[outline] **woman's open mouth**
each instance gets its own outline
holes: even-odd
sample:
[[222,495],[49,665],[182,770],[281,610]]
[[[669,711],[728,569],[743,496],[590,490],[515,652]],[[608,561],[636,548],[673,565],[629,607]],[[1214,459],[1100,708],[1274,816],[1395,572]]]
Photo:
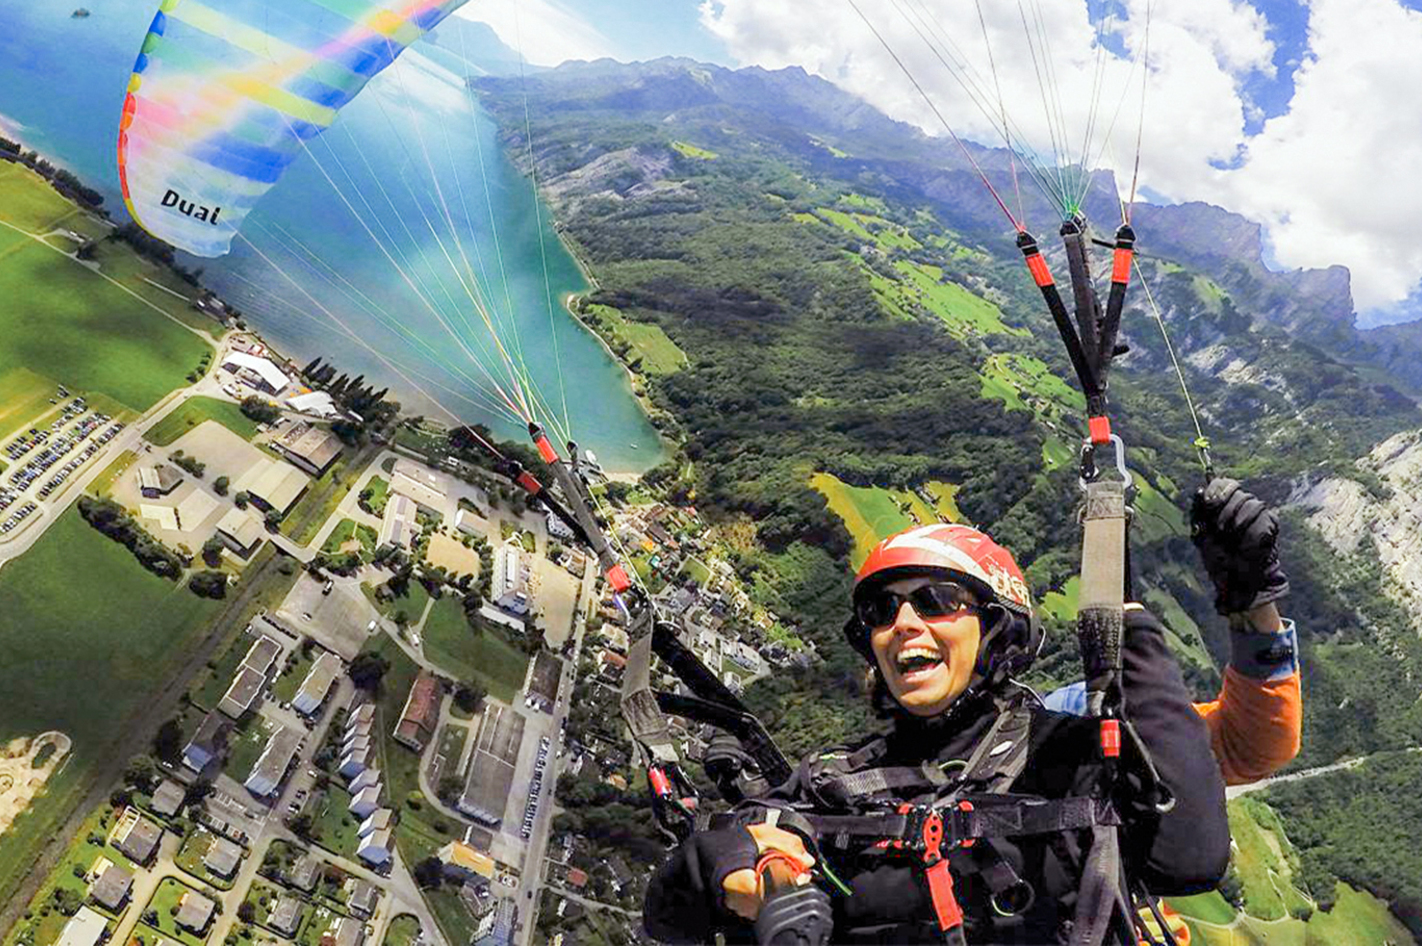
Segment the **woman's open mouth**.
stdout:
[[943,657],[937,650],[924,646],[909,646],[899,652],[895,661],[895,669],[902,680],[912,683],[925,678],[943,664]]

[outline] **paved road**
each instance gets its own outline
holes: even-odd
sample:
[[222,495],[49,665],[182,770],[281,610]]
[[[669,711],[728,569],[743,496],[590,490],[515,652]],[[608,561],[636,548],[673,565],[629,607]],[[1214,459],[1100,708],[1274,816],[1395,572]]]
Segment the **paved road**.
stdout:
[[536,923],[536,912],[544,882],[544,860],[554,813],[553,797],[564,760],[559,751],[563,746],[561,731],[568,714],[575,683],[576,669],[586,630],[585,617],[593,598],[597,575],[594,560],[589,557],[580,588],[575,616],[574,645],[571,658],[564,660],[558,696],[552,715],[553,745],[544,775],[540,800],[532,834],[527,844],[524,866],[517,895],[520,911],[520,926],[514,936],[515,946],[529,946]]
[[[1227,787],[1227,798],[1232,799],[1247,794],[1263,790],[1275,785],[1312,778],[1318,776],[1359,767],[1371,757],[1360,757],[1341,761],[1335,763],[1277,776],[1248,784]],[[1409,747],[1406,752],[1422,752],[1422,747]]]

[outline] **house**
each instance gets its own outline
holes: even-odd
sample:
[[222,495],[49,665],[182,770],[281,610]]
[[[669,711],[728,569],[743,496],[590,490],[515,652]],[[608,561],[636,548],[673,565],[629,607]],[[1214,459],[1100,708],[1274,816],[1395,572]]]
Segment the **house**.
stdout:
[[158,464],[150,467],[141,467],[138,472],[138,476],[141,493],[144,498],[155,499],[168,495],[184,482],[186,476],[176,467]]
[[288,461],[313,477],[318,477],[324,474],[341,454],[343,445],[339,438],[326,429],[302,422],[294,424],[279,437],[273,441],[273,445]]
[[311,415],[326,419],[331,419],[340,416],[340,411],[331,395],[324,391],[309,391],[289,397],[285,402],[288,409],[299,413]]
[[265,530],[262,522],[248,510],[240,509],[235,506],[224,514],[217,524],[217,537],[234,553],[244,559],[250,558],[260,545],[264,537]]
[[287,875],[287,879],[294,888],[308,893],[315,888],[317,878],[323,863],[317,858],[309,853],[299,859],[292,867]]
[[374,812],[380,805],[381,787],[378,783],[364,788],[353,796],[348,806],[348,811],[357,818],[364,819]]
[[299,749],[303,736],[299,730],[289,727],[279,726],[269,739],[261,755],[243,784],[255,797],[262,799],[270,798],[276,794]]
[[231,723],[220,714],[211,711],[204,718],[192,738],[184,749],[183,764],[192,771],[200,773],[216,758],[225,751],[227,736],[231,728]]
[[281,647],[276,641],[264,634],[252,645],[217,708],[224,714],[235,720],[253,708],[269,680],[269,676]]
[[368,745],[362,750],[354,750],[342,756],[338,770],[339,774],[347,778],[354,778],[368,767],[373,754]]
[[223,360],[222,367],[237,376],[253,388],[274,395],[282,391],[289,383],[289,378],[279,367],[266,358],[232,349]]
[[352,918],[341,918],[322,938],[322,946],[326,946],[326,936],[333,938],[330,946],[364,946],[366,931],[364,923]]
[[92,885],[89,892],[94,901],[111,912],[118,913],[131,893],[133,877],[132,872],[110,861]]
[[501,898],[497,902],[494,912],[494,920],[491,927],[485,935],[474,939],[475,946],[510,946],[517,919],[517,904],[515,900]]
[[450,841],[435,854],[443,866],[444,875],[453,880],[466,881],[481,877],[486,879],[494,877],[495,869],[494,861],[463,841]]
[[528,614],[532,605],[530,582],[531,573],[530,568],[520,547],[510,541],[494,549],[494,577],[491,590],[491,601],[498,608],[515,616],[522,617]]
[[205,932],[212,919],[216,905],[212,900],[194,891],[190,890],[183,894],[179,902],[179,907],[174,919],[176,925],[200,935]]
[[432,515],[443,515],[448,504],[443,479],[432,471],[410,460],[402,458],[397,459],[392,469],[390,488],[393,494],[409,497],[420,510]]
[[356,735],[349,736],[343,743],[341,749],[342,755],[363,752],[372,747],[374,743],[368,734],[357,733]]
[[567,870],[565,877],[567,883],[576,889],[583,889],[589,881],[589,877],[587,873],[580,868],[572,867]]
[[151,860],[162,838],[163,829],[144,818],[132,809],[127,809],[115,835],[114,846],[137,865],[147,865]]
[[97,946],[107,931],[107,918],[83,905],[65,925],[55,946]]
[[282,895],[269,915],[266,925],[278,933],[289,938],[294,935],[300,923],[303,902],[291,895]]
[[439,679],[422,668],[411,687],[400,718],[393,735],[394,739],[418,753],[422,752],[433,736],[438,725],[442,690]]
[[576,535],[562,519],[550,511],[546,515],[545,520],[547,532],[550,538],[564,542],[570,542],[576,539]]
[[366,702],[355,708],[351,709],[347,716],[346,725],[348,733],[354,727],[371,725],[374,718],[374,707],[373,703]]
[[353,879],[347,883],[348,897],[346,902],[349,909],[359,917],[363,919],[368,919],[373,915],[380,896],[380,889],[366,880],[358,879]]
[[368,816],[361,824],[357,833],[359,838],[363,838],[375,831],[391,828],[392,811],[387,808],[379,808]]
[[380,770],[373,765],[365,769],[349,782],[347,789],[353,795],[369,787],[380,785],[381,775]]
[[181,784],[170,779],[164,779],[154,792],[151,801],[150,808],[157,814],[163,817],[172,817],[179,811],[186,797],[186,788]]
[[368,835],[360,839],[356,855],[364,862],[372,867],[380,867],[390,862],[392,855],[392,844],[391,840],[392,832],[388,829],[380,829],[372,832]]
[[216,876],[229,880],[234,876],[244,852],[242,847],[227,838],[218,836],[214,838],[204,858],[203,862],[210,872]]
[[232,488],[235,493],[245,492],[261,508],[285,514],[308,487],[311,480],[297,468],[277,461],[265,459],[255,464],[240,476]]
[[461,507],[457,511],[454,524],[457,531],[469,535],[483,535],[487,531],[488,523],[486,518],[471,510]]
[[407,497],[400,495],[391,495],[388,499],[383,513],[377,546],[382,547],[388,545],[403,549],[410,549],[421,531],[417,518],[417,508],[414,502]]
[[324,702],[332,684],[342,668],[342,660],[331,652],[323,652],[312,665],[296,696],[292,700],[292,708],[304,715],[310,716],[316,714]]
[[625,861],[618,855],[614,855],[605,862],[611,877],[613,884],[617,892],[621,893],[632,880],[633,876]]

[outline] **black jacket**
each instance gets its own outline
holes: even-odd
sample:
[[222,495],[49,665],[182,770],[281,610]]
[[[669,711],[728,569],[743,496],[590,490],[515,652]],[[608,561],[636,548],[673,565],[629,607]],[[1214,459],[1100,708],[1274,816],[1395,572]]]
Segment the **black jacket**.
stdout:
[[[1181,895],[1213,889],[1226,869],[1230,843],[1223,783],[1204,722],[1198,715],[1165,643],[1161,623],[1144,610],[1127,611],[1124,684],[1127,713],[1151,755],[1162,781],[1176,797],[1174,808],[1161,816],[1128,790],[1117,797],[1122,853],[1130,875],[1161,895]],[[1072,831],[1057,835],[979,841],[974,850],[957,850],[949,857],[969,944],[1047,944],[1065,942],[1064,926],[1073,917],[1081,870],[1090,841],[1088,832]],[[910,859],[878,855],[829,859],[852,895],[833,894],[836,943],[942,943],[922,869]],[[735,833],[748,842],[743,827],[695,835],[675,851],[649,886],[643,915],[649,935],[665,942],[708,942],[718,930],[731,942],[754,942],[749,925],[724,909],[719,889],[726,862],[723,852],[736,849]],[[1097,721],[1052,713],[1033,703],[1027,764],[1010,791],[1057,799],[1091,794],[1100,774]],[[886,736],[885,752],[872,766],[915,765],[929,759],[945,762],[969,756],[997,715],[990,702],[982,698],[943,718],[927,721],[903,716]],[[1036,892],[1033,904],[1020,914],[1005,918],[992,909],[978,866],[995,851]],[[832,815],[809,792],[809,767],[802,764],[793,778],[760,801],[764,804]]]

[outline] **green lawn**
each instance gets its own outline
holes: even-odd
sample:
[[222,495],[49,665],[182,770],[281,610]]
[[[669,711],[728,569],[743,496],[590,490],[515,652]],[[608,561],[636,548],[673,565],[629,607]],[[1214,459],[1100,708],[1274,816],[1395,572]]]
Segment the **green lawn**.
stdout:
[[227,650],[208,662],[206,676],[189,691],[190,700],[204,710],[214,710],[227,690],[243,660],[253,644],[253,639],[244,633],[238,637]]
[[204,829],[198,829],[190,834],[184,841],[175,859],[177,866],[191,876],[215,888],[222,890],[232,889],[232,881],[218,877],[209,871],[203,861],[215,839],[214,835]]
[[50,839],[87,775],[124,731],[129,716],[140,710],[171,669],[180,664],[188,647],[197,641],[221,604],[192,594],[185,585],[158,578],[142,568],[125,548],[95,531],[71,507],[50,527],[29,552],[0,569],[0,652],[6,655],[0,666],[0,741],[59,728],[74,739],[73,753],[40,802],[0,839],[0,897]]
[[[14,436],[35,426],[38,418],[55,409],[55,405],[49,404],[49,399],[56,397],[57,385],[53,380],[22,367],[17,367],[0,373],[0,445],[7,444]],[[4,343],[0,342],[0,352]]]
[[357,834],[361,820],[347,811],[352,796],[343,788],[333,782],[328,788],[320,810],[314,813],[311,840],[335,853],[354,858],[358,847]]
[[717,153],[691,144],[683,141],[672,141],[672,148],[684,156],[697,159],[706,160],[716,160],[719,156]]
[[[77,389],[105,394],[134,410],[143,411],[173,389],[186,384],[184,378],[212,348],[199,337],[67,257],[6,227],[0,227],[0,298],[13,301],[0,309],[0,375],[17,368],[26,368]],[[64,216],[52,190],[31,171],[11,165],[0,168],[0,220],[30,230],[46,227],[40,219]]]
[[878,487],[859,487],[845,483],[828,473],[815,473],[810,480],[810,485],[825,496],[831,511],[841,518],[854,541],[852,562],[857,568],[876,542],[915,523],[901,508],[892,491]]
[[976,334],[991,334],[1002,333],[1021,336],[1029,333],[1024,329],[1010,328],[1002,322],[1002,311],[995,305],[952,281],[943,282],[944,272],[936,266],[901,260],[895,263],[895,268],[906,280],[905,292],[916,302],[943,320],[950,334],[960,338]]
[[430,597],[421,583],[411,580],[407,586],[405,595],[385,602],[376,599],[374,586],[362,583],[362,591],[383,616],[393,619],[397,613],[403,611],[412,625],[419,620]]
[[272,731],[272,724],[263,718],[254,716],[246,720],[241,728],[234,732],[229,739],[227,757],[223,765],[223,773],[240,782],[245,781],[266,746]]
[[688,557],[683,564],[682,573],[699,584],[703,588],[710,581],[711,575],[710,569],[696,557]]
[[389,496],[390,485],[386,479],[378,475],[372,477],[368,480],[365,489],[370,490],[370,496],[365,505],[367,509],[372,515],[382,516]]
[[342,519],[328,536],[321,550],[328,554],[336,554],[341,550],[341,546],[353,538],[358,538],[365,553],[370,554],[374,553],[378,537],[377,531],[369,526],[355,523],[352,519]]
[[272,687],[273,697],[280,702],[288,703],[294,698],[312,665],[322,652],[321,648],[313,645],[309,650],[300,646],[296,647],[289,655],[286,662]]
[[461,604],[451,596],[437,601],[431,610],[422,632],[424,652],[428,658],[459,680],[476,680],[482,683],[494,697],[510,703],[523,683],[529,657],[503,637],[503,631],[487,626],[477,634],[468,624]]
[[412,946],[420,933],[421,927],[417,918],[409,914],[403,914],[393,918],[388,927],[382,946]]
[[158,446],[167,446],[198,425],[209,420],[215,421],[248,441],[252,440],[258,432],[258,425],[244,414],[237,403],[206,397],[192,397],[166,415],[144,435],[147,440]]
[[[181,898],[196,889],[170,877],[163,879],[143,912],[156,911],[156,929],[168,938],[189,946],[203,946],[204,939],[177,927],[171,910],[180,902]],[[216,913],[212,922],[216,923]]]
[[[107,805],[102,805],[89,814],[58,864],[43,883],[32,902],[36,905],[51,902],[57,890],[71,890],[82,895],[88,890],[86,881],[74,875],[74,867],[88,871],[100,856],[130,871],[134,867],[127,858],[105,841],[116,820],[115,810]],[[46,915],[42,909],[31,909],[29,918],[20,920],[8,933],[5,940],[6,946],[23,940],[35,946],[45,946],[57,940],[68,917],[53,909]],[[90,903],[91,908],[104,913],[96,904]]]

